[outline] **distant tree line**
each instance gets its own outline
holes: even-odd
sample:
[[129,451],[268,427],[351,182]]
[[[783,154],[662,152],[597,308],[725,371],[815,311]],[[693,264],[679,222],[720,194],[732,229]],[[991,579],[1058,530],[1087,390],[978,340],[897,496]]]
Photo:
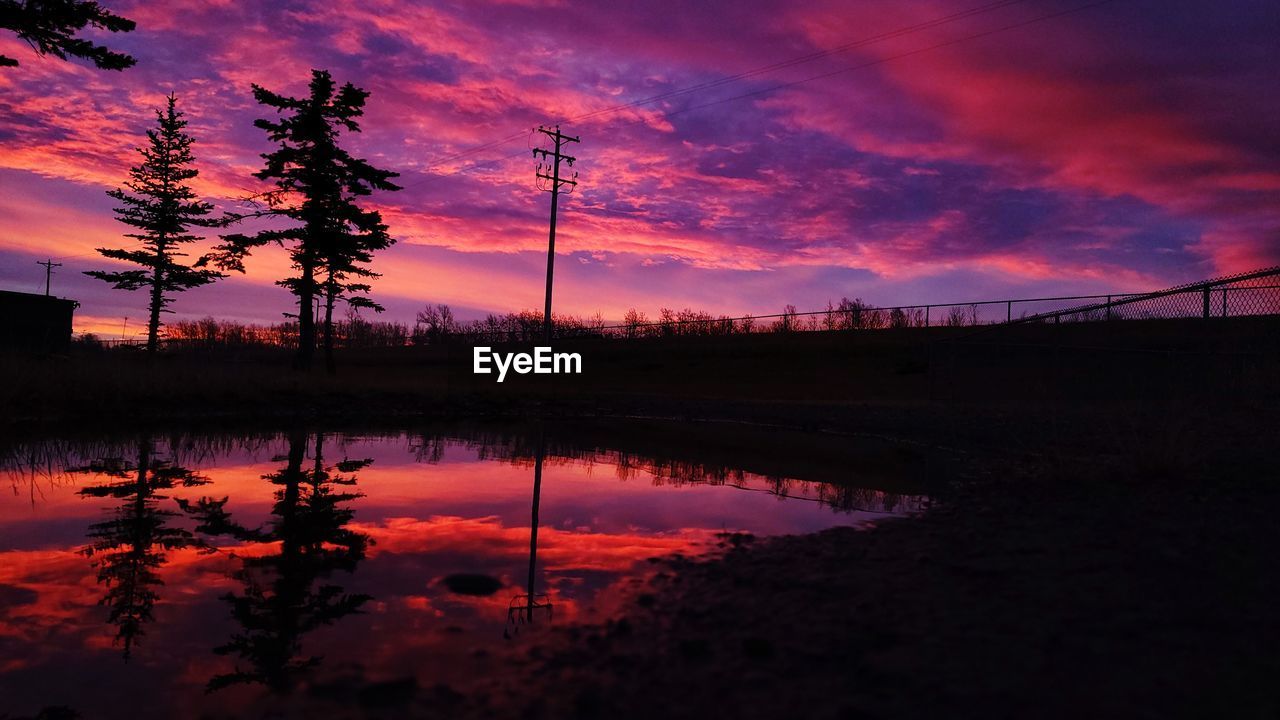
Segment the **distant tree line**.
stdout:
[[[166,327],[166,342],[173,348],[249,348],[253,347],[293,349],[298,346],[300,334],[299,324],[295,319],[271,325],[241,323],[208,317],[198,320],[175,321]],[[403,324],[368,320],[352,312],[346,318],[333,321],[330,341],[335,348],[365,348],[402,347],[409,344],[410,329]],[[316,337],[315,341],[318,345],[322,340]]]
[[[607,321],[600,313],[590,316],[552,315],[555,338],[593,337],[627,339],[825,331],[849,331],[923,327],[927,324],[956,327],[980,324],[976,305],[955,306],[945,315],[928,319],[923,308],[878,308],[846,298],[822,311],[802,313],[789,304],[777,315],[730,317],[687,308],[680,310],[662,308],[655,318],[635,309],[627,310],[621,323]],[[349,308],[344,318],[331,321],[330,343],[333,348],[382,348],[431,345],[452,342],[484,343],[535,342],[543,338],[542,313],[532,310],[487,315],[478,319],[458,320],[448,304],[429,304],[417,313],[414,324],[364,319],[356,307]],[[302,333],[296,319],[274,324],[246,324],[207,317],[199,320],[173,321],[166,326],[165,340],[171,347],[216,348],[297,348]],[[99,342],[95,337],[85,336],[88,344]],[[318,348],[325,340],[313,337]]]

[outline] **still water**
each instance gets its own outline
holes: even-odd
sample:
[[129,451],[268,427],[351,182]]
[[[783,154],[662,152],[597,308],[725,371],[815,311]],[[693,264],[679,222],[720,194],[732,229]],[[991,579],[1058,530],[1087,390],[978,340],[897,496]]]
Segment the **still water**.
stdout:
[[355,434],[298,431],[241,437],[151,437],[95,442],[35,442],[6,451],[0,472],[0,717],[57,716],[63,707],[85,718],[240,717],[382,707],[407,693],[435,693],[444,703],[470,680],[495,671],[497,657],[537,638],[544,628],[607,618],[634,601],[654,557],[715,552],[730,532],[765,536],[868,523],[921,509],[923,497],[641,455],[594,446],[570,448],[548,442],[545,432]]

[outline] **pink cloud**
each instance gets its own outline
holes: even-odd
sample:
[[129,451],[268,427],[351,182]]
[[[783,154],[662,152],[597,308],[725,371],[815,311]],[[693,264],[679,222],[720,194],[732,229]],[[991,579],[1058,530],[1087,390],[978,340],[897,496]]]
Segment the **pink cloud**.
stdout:
[[[1035,16],[1038,8],[1016,5],[804,64],[578,121],[581,190],[563,204],[558,248],[584,258],[558,295],[576,312],[734,299],[737,311],[758,311],[779,297],[810,298],[821,275],[827,297],[869,289],[926,278],[951,278],[957,293],[967,272],[1002,276],[1009,287],[1056,289],[1108,280],[1152,285],[1280,261],[1276,231],[1280,176],[1261,118],[1274,116],[1274,102],[1256,92],[1276,54],[1243,3],[1210,15],[1188,3],[1173,3],[1159,23],[1136,23],[1132,11],[1115,4],[760,95],[684,112],[689,106],[883,58]],[[669,12],[650,6],[567,5],[557,13],[534,1],[435,6],[389,0],[260,7],[226,0],[183,0],[178,4],[124,3],[119,10],[139,21],[140,31],[118,40],[141,61],[127,73],[101,73],[78,64],[36,58],[17,40],[0,36],[0,52],[25,58],[21,69],[0,73],[0,169],[16,182],[0,222],[0,251],[27,256],[78,253],[120,235],[100,193],[119,184],[162,96],[176,90],[198,140],[199,192],[225,206],[262,186],[252,176],[269,144],[251,122],[262,114],[249,95],[250,83],[300,93],[313,66],[372,90],[363,133],[348,140],[356,151],[403,173],[404,192],[374,198],[403,247],[379,260],[376,294],[502,310],[539,305],[541,275],[534,258],[545,249],[546,197],[533,189],[527,129],[538,123],[592,113],[963,10],[956,2],[851,5],[839,2],[750,7],[721,2]],[[288,265],[269,253],[227,291],[263,298]],[[84,286],[85,314],[105,319],[122,299]],[[200,293],[181,313],[218,312],[214,294]],[[461,152],[509,135],[512,141],[442,162]],[[284,297],[260,319],[272,321],[288,306]],[[1188,43],[1207,24],[1216,34]]]

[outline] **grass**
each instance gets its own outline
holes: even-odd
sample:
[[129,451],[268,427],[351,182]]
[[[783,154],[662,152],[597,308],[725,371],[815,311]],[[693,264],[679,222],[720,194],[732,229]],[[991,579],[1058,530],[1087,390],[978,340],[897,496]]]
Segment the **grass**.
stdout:
[[287,352],[214,350],[165,353],[153,359],[135,351],[87,352],[58,357],[0,356],[0,407],[9,428],[105,427],[177,422],[259,423],[303,418],[374,421],[391,418],[558,413],[564,415],[652,414],[786,423],[806,427],[857,424],[857,415],[888,414],[914,425],[928,424],[933,414],[950,418],[1015,416],[1033,419],[1041,428],[1079,421],[1127,424],[1185,416],[1189,421],[1266,413],[1280,393],[1280,319],[1244,318],[1235,320],[1146,321],[1010,327],[975,334],[970,327],[555,342],[555,349],[582,353],[585,371],[581,376],[509,375],[505,383],[472,374],[470,346],[430,346],[342,352],[338,374],[294,372]]

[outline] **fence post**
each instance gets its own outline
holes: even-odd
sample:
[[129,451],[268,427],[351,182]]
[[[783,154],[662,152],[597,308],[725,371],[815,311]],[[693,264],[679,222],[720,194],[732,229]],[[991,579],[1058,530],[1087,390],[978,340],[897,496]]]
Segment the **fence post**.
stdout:
[[1211,291],[1209,288],[1205,288],[1203,292],[1203,317],[1206,319],[1210,318],[1211,312]]
[[1225,318],[1228,316],[1227,288],[1223,288],[1222,293],[1222,317]]
[[1012,300],[1007,301],[1007,317],[1006,322],[1011,322],[1011,312]]
[[[925,308],[926,312],[925,321],[925,327],[930,327],[930,306],[927,305]],[[1224,292],[1224,310],[1225,308],[1225,290]]]
[[1110,321],[1112,317],[1112,296],[1108,295],[1106,299],[1106,307],[1105,320]]

